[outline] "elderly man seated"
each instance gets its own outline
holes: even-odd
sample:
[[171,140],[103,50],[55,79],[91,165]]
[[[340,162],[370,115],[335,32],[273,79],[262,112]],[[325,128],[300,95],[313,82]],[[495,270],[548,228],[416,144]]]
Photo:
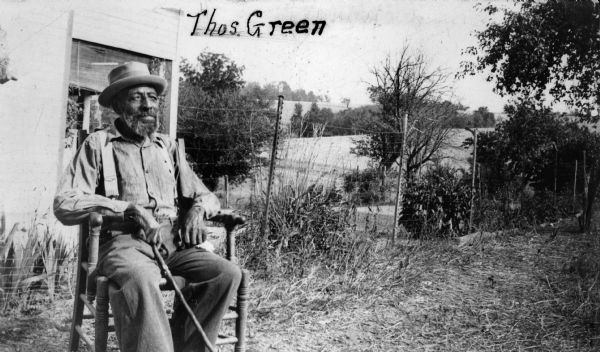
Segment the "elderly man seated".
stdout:
[[[130,62],[114,68],[109,74],[109,84],[99,96],[100,105],[111,107],[120,116],[109,129],[92,133],[83,143],[64,174],[54,200],[54,213],[61,222],[68,225],[82,223],[91,212],[99,212],[106,218],[102,229],[98,270],[116,285],[109,293],[121,351],[156,352],[174,351],[206,351],[205,343],[184,310],[176,310],[173,316],[174,328],[171,332],[158,285],[161,273],[151,246],[158,245],[171,272],[186,279],[193,309],[212,345],[216,342],[220,323],[237,290],[241,277],[241,268],[198,246],[205,230],[204,220],[214,215],[219,209],[219,202],[191,170],[184,157],[177,155],[176,143],[165,135],[157,133],[159,97],[165,90],[167,83],[163,78],[150,74],[145,63]],[[183,203],[189,204],[187,209],[181,210]]]

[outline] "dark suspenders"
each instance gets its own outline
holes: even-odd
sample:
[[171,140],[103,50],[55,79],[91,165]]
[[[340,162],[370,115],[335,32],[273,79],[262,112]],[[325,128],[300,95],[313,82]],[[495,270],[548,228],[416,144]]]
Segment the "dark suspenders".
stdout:
[[[118,184],[113,149],[113,142],[108,137],[108,133],[102,129],[101,131],[97,131],[101,134],[101,140],[103,140],[101,151],[102,172],[104,191],[104,195],[109,198],[118,198],[119,196]],[[159,149],[165,158],[170,161],[174,168],[176,183],[178,182],[179,174],[177,165],[174,161],[172,156],[167,149],[167,145],[161,136],[157,137]]]

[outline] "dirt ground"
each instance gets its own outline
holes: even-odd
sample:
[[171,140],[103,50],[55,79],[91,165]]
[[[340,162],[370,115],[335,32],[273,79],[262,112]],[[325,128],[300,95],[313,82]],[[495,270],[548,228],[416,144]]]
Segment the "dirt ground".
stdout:
[[[293,279],[252,279],[248,352],[279,351],[600,351],[600,297],[597,285],[599,266],[598,251],[600,247],[598,234],[587,235],[569,232],[530,232],[500,236],[485,243],[463,248],[458,246],[456,241],[403,241],[393,250],[388,249],[383,237],[373,242],[371,262],[366,270],[348,271],[335,274],[321,267],[309,268],[305,277]],[[47,307],[0,317],[0,352],[15,351],[66,351],[69,332],[71,302],[65,298]]]

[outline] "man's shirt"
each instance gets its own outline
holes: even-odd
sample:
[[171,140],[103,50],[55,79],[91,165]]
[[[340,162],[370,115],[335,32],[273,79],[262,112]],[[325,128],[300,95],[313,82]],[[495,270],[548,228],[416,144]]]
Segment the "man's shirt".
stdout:
[[[216,214],[220,208],[218,200],[192,171],[184,157],[180,156],[178,168],[179,187],[175,178],[176,143],[165,135],[156,135],[150,140],[139,142],[122,135],[117,129],[118,123],[116,123],[103,133],[95,132],[88,136],[65,171],[58,188],[54,201],[54,213],[61,222],[68,225],[80,223],[91,212],[97,211],[101,213],[108,210],[121,215],[131,202],[145,207],[153,201],[157,204],[154,213],[155,217],[175,217],[177,213],[175,201],[179,189],[182,197],[191,199],[194,206],[201,206],[205,211],[205,216],[209,218]],[[103,188],[102,167],[102,150],[107,138],[112,141],[114,158],[119,194],[115,200],[96,193],[99,189],[101,194]]]

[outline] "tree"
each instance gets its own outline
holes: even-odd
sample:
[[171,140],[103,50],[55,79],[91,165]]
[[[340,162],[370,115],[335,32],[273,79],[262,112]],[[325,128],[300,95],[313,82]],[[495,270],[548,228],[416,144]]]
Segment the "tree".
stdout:
[[332,136],[343,135],[355,135],[364,134],[364,131],[370,131],[372,122],[376,117],[375,115],[379,114],[380,108],[374,105],[369,105],[356,108],[349,108],[335,113],[330,124],[327,127],[327,134]]
[[326,131],[328,126],[334,119],[334,115],[330,108],[319,109],[317,103],[313,102],[309,110],[306,114],[302,115],[302,108],[301,104],[295,104],[295,111],[291,121],[292,126],[292,131],[296,133],[300,137],[311,137],[327,135]]
[[480,128],[493,127],[495,126],[495,120],[494,113],[488,111],[488,107],[480,107],[472,113],[472,127]]
[[202,175],[209,188],[215,188],[218,177],[228,175],[233,182],[239,181],[248,176],[255,162],[257,154],[271,136],[275,115],[270,106],[270,102],[256,97],[240,94],[244,83],[242,78],[243,67],[238,66],[222,54],[204,53],[198,57],[196,66],[183,60],[180,69],[183,75],[179,89],[179,104],[178,127],[179,134],[185,139],[187,152],[192,162],[194,169]]
[[[473,74],[487,70],[488,74],[487,80],[494,82],[496,91],[503,95],[510,95],[520,101],[530,101],[538,105],[562,101],[575,110],[585,121],[597,121],[600,108],[600,33],[600,3],[590,0],[552,0],[541,2],[534,0],[515,0],[515,7],[502,10],[493,5],[485,7],[484,11],[491,15],[501,10],[503,16],[501,20],[490,22],[484,30],[476,32],[477,46],[467,48],[466,52],[474,57],[473,61],[463,61],[463,74]],[[596,190],[600,184],[599,162],[589,165],[590,175],[590,198],[594,200]],[[590,201],[586,211],[590,212],[593,205]]]
[[334,114],[330,108],[321,108],[318,113],[315,126],[322,132],[314,134],[317,135],[329,136],[331,135],[327,127],[330,125],[334,118]]
[[252,95],[259,96],[264,99],[277,100],[278,96],[283,95],[287,101],[307,101],[311,102],[328,101],[329,97],[327,95],[323,96],[317,96],[311,91],[307,92],[303,89],[293,90],[286,81],[280,81],[278,82],[270,82],[261,87],[261,85],[255,82],[250,82],[242,89],[243,95]]
[[184,81],[212,96],[228,92],[237,92],[245,85],[242,77],[244,66],[239,67],[232,61],[222,54],[208,52],[200,54],[197,59],[197,64],[194,66],[185,59],[183,59],[180,66],[180,70],[184,77]]
[[496,126],[495,117],[494,113],[490,112],[487,107],[480,107],[476,110],[471,113],[467,113],[465,110],[468,109],[459,104],[456,115],[452,118],[453,119],[449,122],[452,128],[458,128],[462,129],[467,128],[490,128]]
[[326,123],[321,117],[321,113],[319,108],[317,104],[313,102],[310,108],[305,117],[306,122],[306,126],[303,130],[302,137],[314,137],[320,135],[324,128]]
[[341,103],[346,106],[346,109],[349,109],[350,102],[351,102],[350,98],[345,97],[341,99]]
[[[505,112],[509,115],[509,119],[498,124],[494,131],[481,133],[478,139],[478,160],[484,168],[487,191],[493,194],[503,191],[510,184],[516,185],[516,192],[523,191],[526,186],[531,186],[538,191],[557,191],[566,190],[570,196],[573,185],[573,169],[575,160],[579,160],[581,166],[583,151],[587,151],[587,165],[593,165],[599,162],[600,152],[600,136],[573,122],[566,121],[560,114],[554,113],[549,108],[539,108],[532,104],[523,103],[518,105],[505,107]],[[591,208],[587,207],[585,219],[588,227],[591,217]],[[591,183],[589,203],[593,201],[596,191]],[[598,168],[593,168],[592,178],[597,176]],[[540,204],[541,207],[547,208],[549,204]],[[472,145],[472,138],[465,145]],[[582,189],[582,182],[578,181],[579,188]]]
[[[478,159],[488,170],[488,191],[493,193],[497,191],[509,182],[518,182],[518,190],[522,190],[530,183],[538,183],[542,178],[542,172],[550,165],[554,163],[554,152],[565,137],[565,122],[561,120],[560,116],[549,109],[537,109],[531,104],[522,103],[516,106],[507,106],[504,111],[508,114],[509,119],[499,124],[494,131],[480,133],[478,137]],[[472,143],[471,137],[466,143],[469,147]]]
[[478,45],[467,48],[466,53],[473,56],[473,60],[462,62],[463,74],[473,74],[484,71],[488,72],[488,80],[494,82],[496,91],[502,95],[511,95],[521,100],[529,100],[540,103],[563,101],[589,119],[598,114],[600,83],[598,73],[600,69],[600,3],[592,0],[551,0],[542,2],[535,0],[514,0],[515,7],[501,10],[493,5],[485,7],[484,11],[491,15],[501,11],[503,15],[502,21],[488,23],[484,30],[476,32]]
[[305,128],[305,123],[302,105],[303,104],[297,103],[294,106],[294,112],[291,118],[290,127],[292,134],[296,136],[301,137]]
[[450,133],[450,122],[459,107],[441,98],[446,92],[445,82],[448,76],[439,69],[430,70],[423,54],[410,55],[406,46],[401,53],[399,60],[394,64],[389,56],[379,67],[372,70],[376,81],[368,89],[372,101],[380,106],[380,112],[372,122],[365,139],[355,141],[354,154],[367,156],[376,161],[385,172],[399,159],[402,141],[402,117],[408,114],[408,129],[405,153],[408,179],[425,163],[432,160]]

